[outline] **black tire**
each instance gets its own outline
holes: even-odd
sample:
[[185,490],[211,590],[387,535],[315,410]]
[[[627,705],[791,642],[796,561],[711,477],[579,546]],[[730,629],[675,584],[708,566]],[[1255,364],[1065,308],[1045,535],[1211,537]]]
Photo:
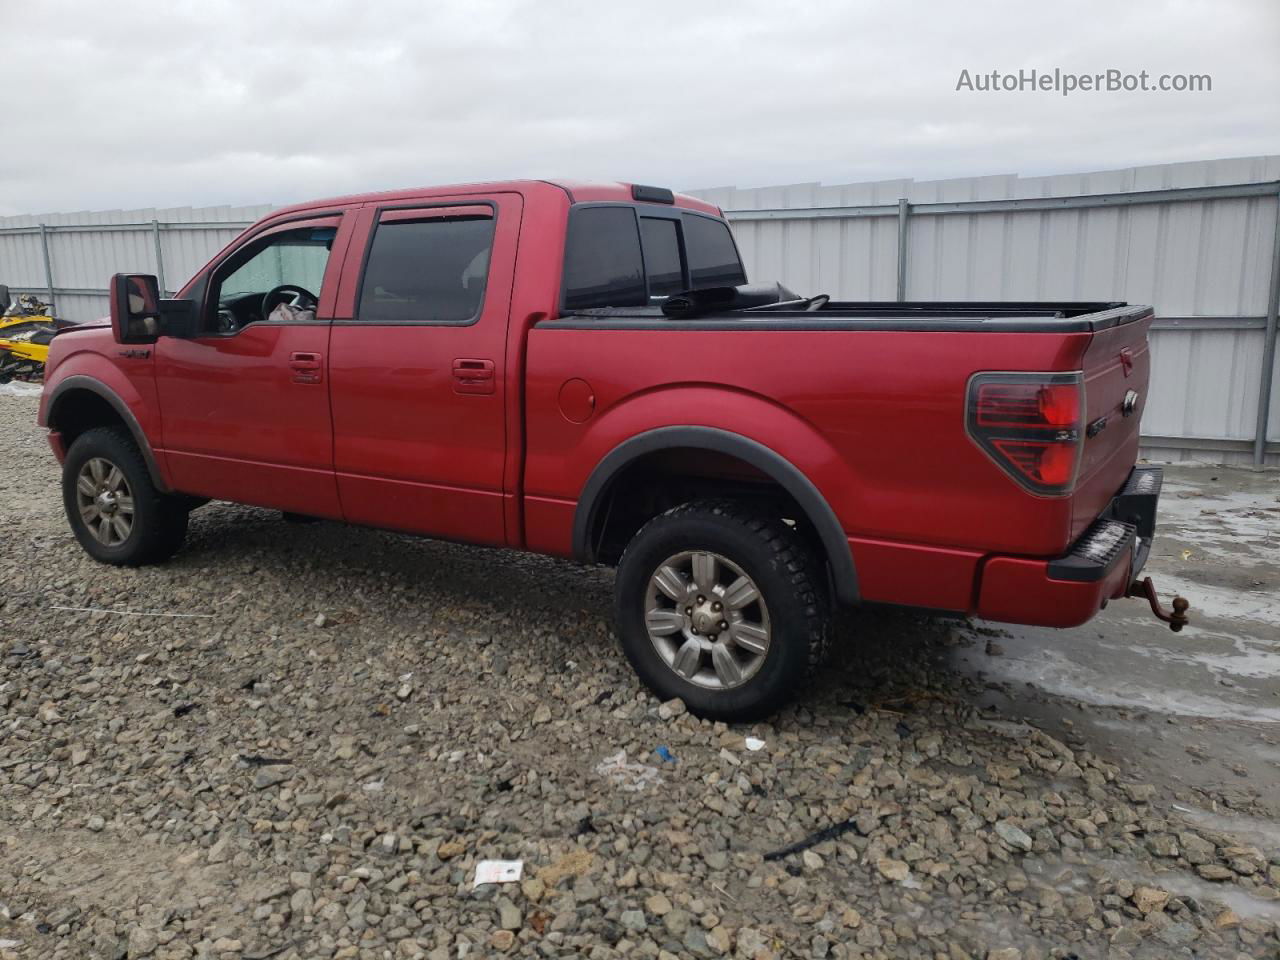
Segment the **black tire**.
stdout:
[[[154,485],[140,450],[130,435],[123,428],[99,427],[85,431],[71,445],[63,466],[63,487],[64,507],[72,530],[87,553],[98,561],[114,565],[137,566],[161,562],[170,558],[181,546],[185,538],[189,514],[182,500],[164,495]],[[90,529],[79,507],[77,485],[82,468],[95,458],[117,467],[123,475],[133,502],[132,521],[128,535],[120,543],[108,544],[99,539]]]
[[[616,615],[623,650],[642,681],[663,700],[680,697],[695,716],[728,721],[748,721],[768,716],[793,699],[804,682],[826,658],[830,613],[824,568],[792,527],[752,506],[729,501],[699,501],[678,506],[647,523],[633,538],[620,561],[616,581]],[[712,689],[684,677],[664,660],[645,623],[651,576],[669,559],[688,551],[713,553],[739,567],[754,583],[767,611],[772,635],[755,673],[736,685]],[[680,643],[687,634],[675,634]]]

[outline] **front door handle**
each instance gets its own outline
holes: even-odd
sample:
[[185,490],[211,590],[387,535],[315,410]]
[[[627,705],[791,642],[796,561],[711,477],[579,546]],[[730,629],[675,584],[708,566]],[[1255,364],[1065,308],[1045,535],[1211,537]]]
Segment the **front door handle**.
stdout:
[[495,366],[493,360],[460,358],[453,361],[454,391],[459,394],[486,395],[495,393]]
[[292,371],[292,378],[294,382],[310,384],[320,383],[322,376],[322,355],[314,352],[294,352],[290,354],[289,366]]

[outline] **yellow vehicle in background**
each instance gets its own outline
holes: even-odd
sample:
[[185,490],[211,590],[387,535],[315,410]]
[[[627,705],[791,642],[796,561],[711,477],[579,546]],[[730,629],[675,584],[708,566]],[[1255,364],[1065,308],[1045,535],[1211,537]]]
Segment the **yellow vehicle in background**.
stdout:
[[27,294],[19,296],[17,302],[11,302],[7,286],[0,285],[0,350],[0,384],[15,379],[32,381],[42,379],[51,341],[57,330],[70,324],[52,317],[49,306],[33,295]]

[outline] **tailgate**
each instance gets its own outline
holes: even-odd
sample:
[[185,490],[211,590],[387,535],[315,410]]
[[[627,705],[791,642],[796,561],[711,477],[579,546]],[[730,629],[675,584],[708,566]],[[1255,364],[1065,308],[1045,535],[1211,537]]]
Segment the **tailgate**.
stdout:
[[1095,332],[1083,358],[1085,393],[1085,436],[1078,480],[1073,501],[1071,537],[1073,541],[1097,518],[1126,480],[1137,459],[1139,443],[1139,425],[1147,395],[1150,370],[1148,333],[1154,316],[1148,311],[1138,319]]

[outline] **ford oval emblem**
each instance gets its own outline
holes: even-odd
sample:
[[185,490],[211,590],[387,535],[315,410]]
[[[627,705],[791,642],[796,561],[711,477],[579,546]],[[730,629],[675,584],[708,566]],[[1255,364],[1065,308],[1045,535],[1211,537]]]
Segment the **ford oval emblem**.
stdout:
[[1139,398],[1139,393],[1131,389],[1126,392],[1122,402],[1121,411],[1123,416],[1127,417],[1133,414],[1137,407]]

